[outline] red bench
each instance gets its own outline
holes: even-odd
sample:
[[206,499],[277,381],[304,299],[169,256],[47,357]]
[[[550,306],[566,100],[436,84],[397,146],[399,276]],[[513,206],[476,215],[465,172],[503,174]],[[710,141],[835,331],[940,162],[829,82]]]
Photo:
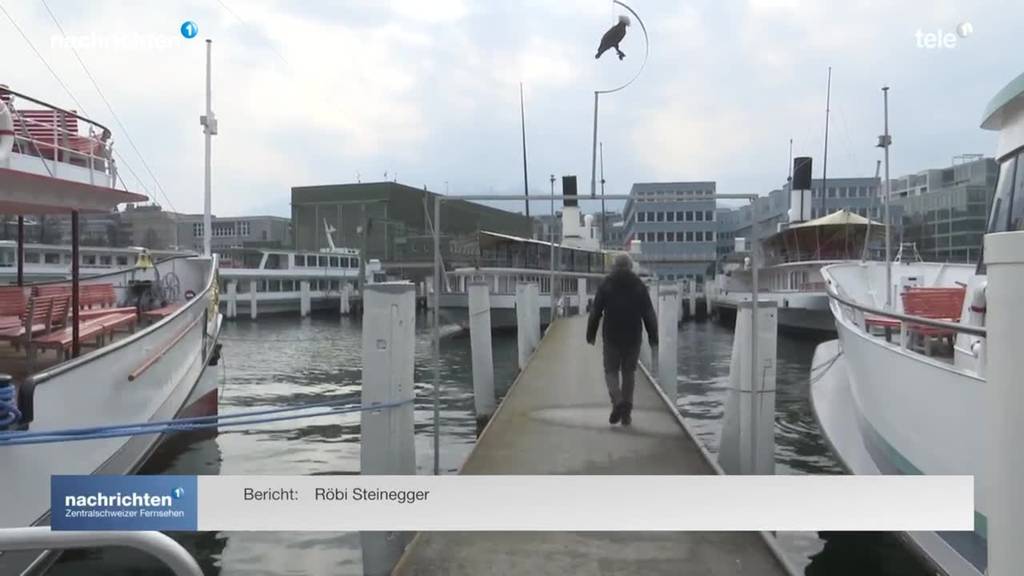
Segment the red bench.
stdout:
[[15,346],[22,345],[29,346],[34,336],[47,333],[55,326],[66,326],[69,301],[67,296],[37,296],[29,299],[20,325],[0,330],[0,341],[11,341]]
[[[122,313],[135,312],[135,307],[117,307],[118,301],[112,284],[107,283],[103,284],[81,284],[79,288],[79,320],[88,320],[115,312]],[[67,284],[51,284],[33,287],[34,292],[38,295],[71,295],[71,286]]]
[[[90,343],[96,346],[101,346],[107,336],[122,328],[134,326],[137,320],[137,316],[134,310],[126,313],[110,313],[80,322],[79,327],[79,343]],[[69,358],[73,343],[73,326],[68,326],[60,330],[56,330],[34,339],[29,345],[29,357],[34,358],[34,349],[52,349],[62,353],[65,359]]]
[[0,289],[0,330],[15,327],[21,324],[22,318],[26,309],[27,300],[25,290],[19,286],[2,286]]
[[[948,322],[959,322],[966,293],[965,287],[910,287],[901,296],[905,315]],[[926,353],[931,354],[931,338],[946,338],[952,341],[956,334],[955,330],[930,326],[918,323],[909,322],[906,327],[906,332],[911,339],[919,337],[923,340]],[[866,315],[864,319],[865,328],[881,327],[886,329],[887,337],[890,330],[903,328],[903,324],[900,320],[884,317]]]
[[148,320],[153,321],[157,321],[171,314],[182,307],[184,303],[174,303],[158,308],[142,312],[142,316]]

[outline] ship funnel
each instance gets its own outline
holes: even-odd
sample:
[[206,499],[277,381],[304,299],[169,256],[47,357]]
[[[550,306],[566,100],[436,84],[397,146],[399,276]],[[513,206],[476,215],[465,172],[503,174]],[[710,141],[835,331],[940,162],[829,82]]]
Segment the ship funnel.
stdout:
[[812,219],[812,196],[811,189],[812,159],[808,157],[795,157],[793,161],[793,177],[791,183],[790,196],[789,223],[795,223],[806,221]]
[[15,135],[14,130],[13,117],[11,111],[3,101],[0,101],[0,161],[4,161],[13,148],[14,138]]

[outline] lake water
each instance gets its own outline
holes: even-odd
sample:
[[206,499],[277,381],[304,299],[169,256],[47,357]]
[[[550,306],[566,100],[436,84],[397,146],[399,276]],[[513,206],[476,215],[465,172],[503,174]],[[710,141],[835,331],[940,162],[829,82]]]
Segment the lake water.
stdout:
[[[300,319],[290,316],[226,323],[222,335],[223,351],[220,411],[225,413],[341,398],[359,399],[361,335],[358,320],[328,316]],[[218,434],[183,434],[162,446],[141,472],[151,474],[359,474],[360,415],[356,413],[266,424],[250,429],[228,429]],[[172,535],[192,552],[208,575],[362,575],[359,533],[295,533],[209,532]],[[808,396],[808,373],[816,341],[780,337],[778,345],[776,432],[776,471],[780,474],[841,474],[815,423]],[[679,340],[679,408],[711,453],[717,452],[732,347],[733,331],[711,322],[683,324]],[[896,575],[923,576],[929,575],[890,534],[812,533],[783,533],[779,538],[789,557],[810,576]],[[475,443],[476,423],[473,408],[469,338],[449,338],[442,341],[441,392],[441,465],[445,473],[456,473]],[[433,418],[431,344],[425,316],[419,316],[416,349],[416,444],[419,473],[428,475],[433,469]],[[119,550],[68,552],[50,573],[59,575],[146,576],[167,573],[160,565],[142,553]],[[515,334],[496,334],[493,339],[497,394],[504,395],[516,372]]]

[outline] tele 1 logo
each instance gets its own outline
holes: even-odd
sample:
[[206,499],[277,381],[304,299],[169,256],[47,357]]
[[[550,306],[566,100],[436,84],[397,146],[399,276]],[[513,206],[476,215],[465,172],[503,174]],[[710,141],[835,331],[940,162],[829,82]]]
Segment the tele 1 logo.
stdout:
[[196,24],[192,21],[186,21],[181,24],[180,31],[183,37],[187,39],[191,39],[195,37],[198,32],[198,28]]
[[972,35],[974,31],[973,25],[969,21],[964,21],[955,27],[955,32],[945,31],[941,28],[931,32],[926,32],[919,28],[915,33],[916,45],[919,49],[937,50],[957,48],[961,39],[964,39]]

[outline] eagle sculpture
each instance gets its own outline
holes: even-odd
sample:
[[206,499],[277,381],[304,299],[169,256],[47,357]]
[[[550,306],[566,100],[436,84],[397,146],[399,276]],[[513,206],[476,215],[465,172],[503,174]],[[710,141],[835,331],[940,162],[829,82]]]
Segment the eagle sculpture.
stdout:
[[602,37],[595,59],[599,59],[606,50],[614,47],[620,60],[624,59],[625,55],[619,48],[619,44],[624,38],[626,33],[626,29],[630,24],[629,16],[623,15],[618,16],[618,23],[609,29]]

